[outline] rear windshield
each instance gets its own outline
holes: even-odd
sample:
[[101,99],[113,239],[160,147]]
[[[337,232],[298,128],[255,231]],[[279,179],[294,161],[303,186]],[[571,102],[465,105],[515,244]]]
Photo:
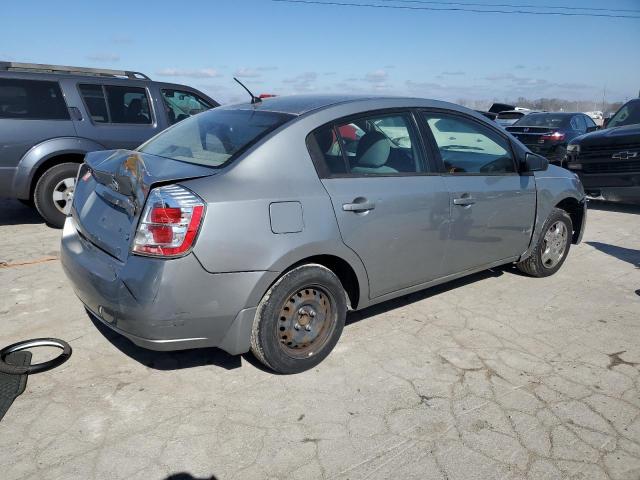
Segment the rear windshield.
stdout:
[[543,127],[557,127],[564,126],[568,121],[570,117],[566,115],[552,114],[530,114],[523,117],[513,125],[516,126]]
[[293,116],[279,113],[249,110],[235,110],[213,109],[186,119],[171,127],[143,144],[138,150],[142,152],[181,161],[215,167],[219,167],[231,160],[234,156],[254,143],[267,134],[290,120]]

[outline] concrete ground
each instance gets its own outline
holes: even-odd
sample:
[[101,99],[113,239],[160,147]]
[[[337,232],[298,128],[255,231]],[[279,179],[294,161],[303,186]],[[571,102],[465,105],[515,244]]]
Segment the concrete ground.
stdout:
[[60,232],[44,226],[35,214],[13,201],[0,202],[0,310],[0,345],[32,337],[53,336],[69,340],[75,350],[69,362],[58,369],[29,377],[27,388],[0,423],[0,475],[2,479],[163,479],[180,472],[184,478],[251,479],[550,479],[605,479],[638,480],[640,474],[640,208],[595,204],[590,211],[584,243],[573,248],[563,269],[550,279],[531,279],[506,268],[481,274],[353,314],[334,353],[316,369],[296,376],[277,376],[261,369],[250,354],[236,358],[214,349],[167,354],[145,351],[92,323],[66,281],[57,258]]

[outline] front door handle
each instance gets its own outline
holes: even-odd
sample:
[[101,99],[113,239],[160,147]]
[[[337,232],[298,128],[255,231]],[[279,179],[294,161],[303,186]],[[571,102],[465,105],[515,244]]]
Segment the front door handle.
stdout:
[[342,209],[345,211],[349,211],[358,213],[359,212],[366,212],[375,209],[375,203],[364,200],[366,201],[357,201],[358,199],[352,203],[347,203],[342,205]]
[[467,196],[463,196],[458,198],[454,198],[453,201],[454,205],[465,206],[467,206],[472,205],[476,203],[476,201],[473,197]]

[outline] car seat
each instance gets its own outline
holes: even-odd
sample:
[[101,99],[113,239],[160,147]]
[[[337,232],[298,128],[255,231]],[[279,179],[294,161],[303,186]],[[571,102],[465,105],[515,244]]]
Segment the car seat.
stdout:
[[391,151],[391,144],[388,138],[380,132],[376,131],[372,131],[365,134],[358,143],[356,152],[355,165],[352,169],[352,173],[377,174],[398,173],[398,170],[386,165]]

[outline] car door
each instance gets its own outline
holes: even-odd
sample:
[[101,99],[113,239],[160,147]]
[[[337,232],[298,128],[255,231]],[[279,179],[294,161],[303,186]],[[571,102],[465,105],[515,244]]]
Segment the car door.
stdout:
[[[57,81],[34,80],[13,76],[6,78],[0,78],[0,196],[11,195],[26,192],[13,192],[14,178],[21,159],[33,146],[51,138],[72,136],[76,133],[60,86]],[[27,172],[21,172],[27,177]]]
[[576,132],[576,136],[582,135],[587,132],[587,126],[585,121],[582,115],[576,115],[571,118],[570,124],[572,129]]
[[421,125],[438,153],[444,181],[450,196],[451,220],[447,236],[448,241],[443,270],[444,274],[453,274],[511,259],[525,251],[529,243],[535,218],[536,195],[535,178],[531,175],[520,175],[510,142],[505,134],[479,120],[464,114],[435,111],[424,111],[421,115]]
[[425,154],[413,114],[408,111],[391,112],[378,112],[342,120],[320,128],[311,135],[311,150],[323,184],[330,196],[343,240],[362,260],[369,278],[370,297],[373,298],[440,277],[445,246],[449,212],[449,196],[441,176],[434,172]]
[[77,131],[80,136],[94,140],[109,149],[134,149],[166,127],[166,120],[154,110],[149,91],[144,84],[138,83],[127,84],[126,81],[115,84],[99,82],[89,78],[85,81],[76,82],[73,89],[79,103],[84,107],[81,111],[88,112],[75,122]]

